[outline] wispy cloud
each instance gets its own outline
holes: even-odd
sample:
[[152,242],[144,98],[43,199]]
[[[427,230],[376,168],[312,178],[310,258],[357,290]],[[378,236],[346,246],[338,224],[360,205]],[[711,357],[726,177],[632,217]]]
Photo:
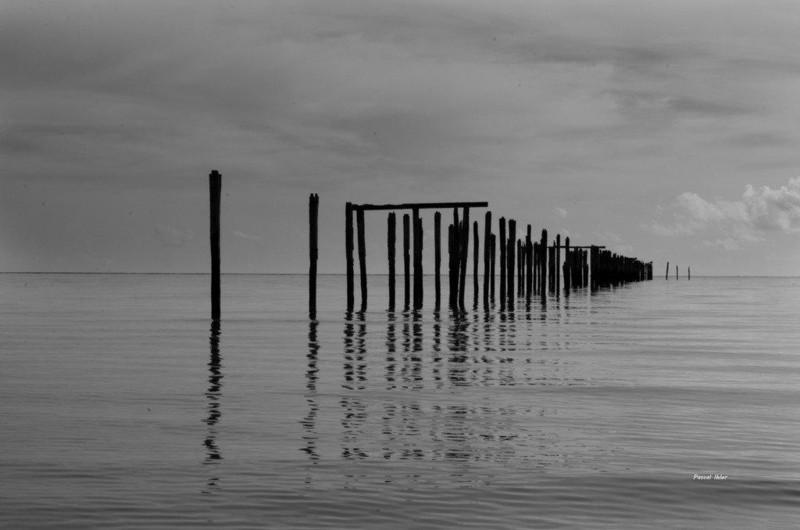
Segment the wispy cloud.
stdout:
[[670,237],[699,234],[719,230],[723,233],[723,237],[706,240],[702,245],[706,247],[733,250],[740,248],[743,244],[761,241],[767,233],[774,232],[786,234],[800,234],[800,177],[790,179],[787,185],[774,188],[763,186],[756,188],[748,184],[739,200],[729,200],[718,198],[708,200],[695,193],[687,192],[681,193],[670,206],[661,210],[659,219],[645,227],[658,235]]

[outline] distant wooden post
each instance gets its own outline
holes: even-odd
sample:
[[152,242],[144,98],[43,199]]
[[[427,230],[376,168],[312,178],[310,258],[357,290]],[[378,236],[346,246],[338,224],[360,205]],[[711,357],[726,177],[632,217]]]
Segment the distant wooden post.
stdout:
[[361,310],[362,312],[367,310],[367,301],[368,297],[367,288],[366,251],[365,240],[365,231],[364,212],[362,208],[357,208],[356,212],[357,220],[357,236],[360,279],[361,295]]
[[678,280],[679,278],[679,269],[677,265],[675,265],[675,279]]
[[542,230],[540,245],[539,244],[540,256],[539,262],[540,268],[540,294],[545,295],[547,288],[547,254],[547,229]]
[[560,234],[557,234],[555,243],[556,247],[555,264],[555,289],[557,292],[560,291],[560,280],[561,248],[561,239]]
[[667,262],[666,267],[666,278],[664,279],[668,280],[669,278],[669,262]]
[[346,254],[347,301],[347,311],[352,313],[354,304],[354,262],[353,253],[354,249],[353,234],[353,204],[347,201],[346,206],[345,246]]
[[388,263],[389,281],[389,311],[395,311],[395,290],[396,284],[395,277],[396,273],[395,266],[396,242],[396,216],[395,212],[388,213],[387,226]]
[[318,253],[318,212],[319,198],[318,194],[312,193],[309,197],[309,315],[312,319],[316,317],[316,284]]
[[508,261],[507,284],[507,293],[509,310],[514,306],[514,279],[516,232],[516,220],[508,220],[508,242],[507,257]]
[[434,250],[435,254],[434,258],[435,276],[435,308],[439,310],[441,302],[441,280],[440,276],[441,262],[441,213],[437,210],[434,215]]
[[529,297],[532,295],[533,269],[533,259],[532,232],[532,228],[530,224],[527,225],[526,242],[526,296]]
[[473,308],[477,310],[479,294],[479,277],[478,272],[479,250],[479,241],[478,222],[473,220],[473,288],[474,292],[473,297]]
[[461,254],[460,264],[459,301],[459,308],[463,311],[465,308],[464,302],[465,294],[466,273],[468,260],[469,238],[469,208],[464,206],[463,211],[462,227],[460,232]]
[[403,243],[404,280],[404,310],[408,310],[410,301],[410,222],[410,218],[408,214],[403,214],[403,234],[404,238]]
[[687,269],[687,279],[690,280],[691,278],[691,269],[689,266]]
[[506,258],[506,251],[507,247],[506,238],[506,219],[502,216],[499,220],[499,242],[500,256],[499,260],[500,266],[500,302],[501,310],[505,309],[507,295],[506,292],[506,269],[507,265]]
[[485,214],[484,227],[484,270],[483,293],[483,302],[485,307],[489,306],[490,289],[491,259],[491,212],[487,211]]
[[219,321],[221,316],[221,281],[220,276],[221,272],[220,261],[220,220],[221,198],[221,174],[213,169],[209,175],[210,217],[210,242],[211,264],[211,317],[213,321]]
[[555,290],[555,279],[556,273],[555,266],[556,268],[555,257],[555,243],[548,248],[548,269],[549,283],[548,285],[551,292]]

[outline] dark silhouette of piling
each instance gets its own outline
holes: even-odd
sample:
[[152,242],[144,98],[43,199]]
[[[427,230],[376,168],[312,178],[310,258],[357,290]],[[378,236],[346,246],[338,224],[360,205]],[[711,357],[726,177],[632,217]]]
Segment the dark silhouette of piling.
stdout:
[[221,174],[213,169],[209,175],[210,217],[210,242],[211,264],[211,317],[213,321],[219,321],[221,314],[221,281],[220,276],[221,272],[220,259],[220,220],[221,198]]
[[346,215],[345,238],[346,264],[347,296],[347,311],[352,313],[354,304],[354,264],[353,253],[354,249],[353,236],[353,203],[347,202],[345,211]]
[[457,291],[456,284],[457,270],[455,258],[456,253],[455,244],[455,226],[452,224],[448,226],[448,244],[449,266],[449,307],[454,308],[457,303]]
[[691,278],[691,269],[689,266],[687,269],[687,280],[690,280]]
[[679,278],[679,269],[677,265],[675,265],[675,279],[678,280]]
[[396,216],[395,212],[389,212],[387,220],[387,234],[389,285],[389,311],[395,311],[395,292],[396,282],[395,278],[396,274],[395,264],[396,244]]
[[484,263],[483,300],[484,306],[488,308],[489,304],[490,292],[491,256],[492,256],[491,241],[492,236],[491,231],[491,212],[488,210],[485,214],[484,227]]
[[460,242],[461,246],[460,251],[461,256],[459,266],[460,270],[459,293],[459,309],[464,310],[465,306],[464,302],[465,296],[466,274],[468,260],[469,238],[469,208],[465,207],[463,210],[463,216],[460,233]]
[[495,301],[495,283],[496,261],[496,256],[497,238],[496,234],[491,233],[491,244],[490,267],[491,270],[490,275],[490,298],[492,303],[496,302]]
[[514,305],[514,273],[515,261],[516,239],[516,220],[508,220],[508,244],[507,253],[508,267],[506,283],[507,283],[508,308],[511,309]]
[[556,249],[554,244],[548,248],[548,275],[549,279],[548,283],[549,291],[553,292],[555,288],[556,265],[555,261]]
[[318,251],[318,212],[319,198],[318,194],[312,193],[309,198],[309,315],[312,319],[316,317],[316,285],[317,273]]
[[665,279],[668,280],[669,278],[669,262],[667,262],[666,267],[666,274]]
[[540,284],[539,291],[543,296],[546,292],[547,288],[547,273],[546,275],[547,267],[547,230],[543,228],[541,235],[541,240],[539,246],[540,255],[539,260]]
[[572,261],[572,255],[570,249],[570,238],[566,236],[565,241],[564,263],[562,267],[563,269],[563,281],[565,294],[569,294],[569,291],[571,287],[572,273],[571,267],[573,266]]
[[403,251],[404,273],[404,310],[408,310],[410,301],[410,218],[408,214],[403,214]]
[[357,220],[357,238],[361,295],[361,310],[362,312],[367,310],[367,301],[368,297],[367,284],[366,255],[365,236],[365,229],[364,212],[362,208],[357,208],[356,212]]
[[441,302],[441,280],[440,276],[441,268],[441,212],[436,211],[434,215],[434,252],[435,296],[435,308],[439,310]]
[[526,294],[528,298],[532,295],[533,275],[533,248],[531,236],[532,236],[532,227],[528,223],[527,227],[525,248],[526,250]]
[[507,247],[506,238],[506,219],[502,216],[499,220],[499,240],[500,256],[499,260],[500,266],[500,300],[501,310],[505,309],[507,295],[506,292],[506,269],[507,265],[506,260],[506,251]]
[[473,308],[477,310],[479,295],[479,277],[478,272],[479,250],[479,230],[477,221],[473,221],[473,292]]
[[422,307],[423,286],[422,285],[422,251],[423,243],[422,239],[423,235],[422,228],[422,224],[418,208],[412,209],[414,238],[413,236],[413,255],[414,280],[413,293],[413,305],[414,309],[418,309]]
[[555,242],[555,248],[556,246],[555,255],[555,262],[554,266],[555,276],[555,289],[557,292],[560,291],[560,277],[561,251],[561,239],[560,234],[557,234]]

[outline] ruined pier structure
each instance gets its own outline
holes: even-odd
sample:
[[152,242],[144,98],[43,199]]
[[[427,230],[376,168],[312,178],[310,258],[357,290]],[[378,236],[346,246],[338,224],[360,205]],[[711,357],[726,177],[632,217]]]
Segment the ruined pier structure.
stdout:
[[[474,219],[470,225],[471,210],[488,208],[488,202],[454,202],[379,204],[357,204],[348,202],[345,207],[345,242],[347,289],[347,311],[353,311],[355,303],[355,251],[358,256],[360,288],[360,311],[366,311],[368,302],[365,226],[365,211],[389,211],[387,221],[387,241],[389,310],[396,309],[396,211],[411,211],[403,214],[403,309],[420,309],[423,305],[423,210],[434,209],[434,270],[435,308],[441,307],[442,216],[440,210],[452,210],[452,221],[447,228],[449,296],[448,304],[452,309],[465,310],[470,243],[472,238],[472,306],[477,309],[481,298],[486,309],[498,302],[501,309],[514,307],[516,297],[529,297],[564,292],[567,296],[572,289],[588,287],[593,290],[610,285],[653,279],[652,263],[613,253],[598,245],[582,246],[571,245],[568,236],[562,243],[560,234],[549,242],[547,230],[541,230],[541,240],[533,241],[531,225],[527,225],[524,236],[514,219],[498,218],[498,233],[493,232],[492,212],[484,212],[483,234],[484,242],[481,253],[479,223]],[[311,226],[311,259],[316,260],[316,226]],[[313,193],[310,199],[311,216],[315,222],[319,198]],[[497,268],[499,268],[499,290],[495,289]],[[483,259],[483,279],[479,274],[479,262]],[[315,260],[309,270],[316,274]],[[310,301],[310,309],[316,304]]]

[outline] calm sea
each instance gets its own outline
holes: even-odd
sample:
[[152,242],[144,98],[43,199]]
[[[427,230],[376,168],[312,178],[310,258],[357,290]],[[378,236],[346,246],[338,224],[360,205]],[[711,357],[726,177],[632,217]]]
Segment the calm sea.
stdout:
[[210,322],[207,275],[0,275],[0,419],[0,526],[7,528],[478,528],[797,528],[800,519],[800,278],[700,278],[645,282],[607,290],[520,302],[511,312],[472,310],[460,315],[431,309],[432,278],[427,278],[426,307],[419,313],[387,312],[386,276],[370,277],[370,309],[364,314],[345,315],[343,276],[320,276],[318,320],[308,320],[306,276],[223,275],[223,320],[218,330]]

